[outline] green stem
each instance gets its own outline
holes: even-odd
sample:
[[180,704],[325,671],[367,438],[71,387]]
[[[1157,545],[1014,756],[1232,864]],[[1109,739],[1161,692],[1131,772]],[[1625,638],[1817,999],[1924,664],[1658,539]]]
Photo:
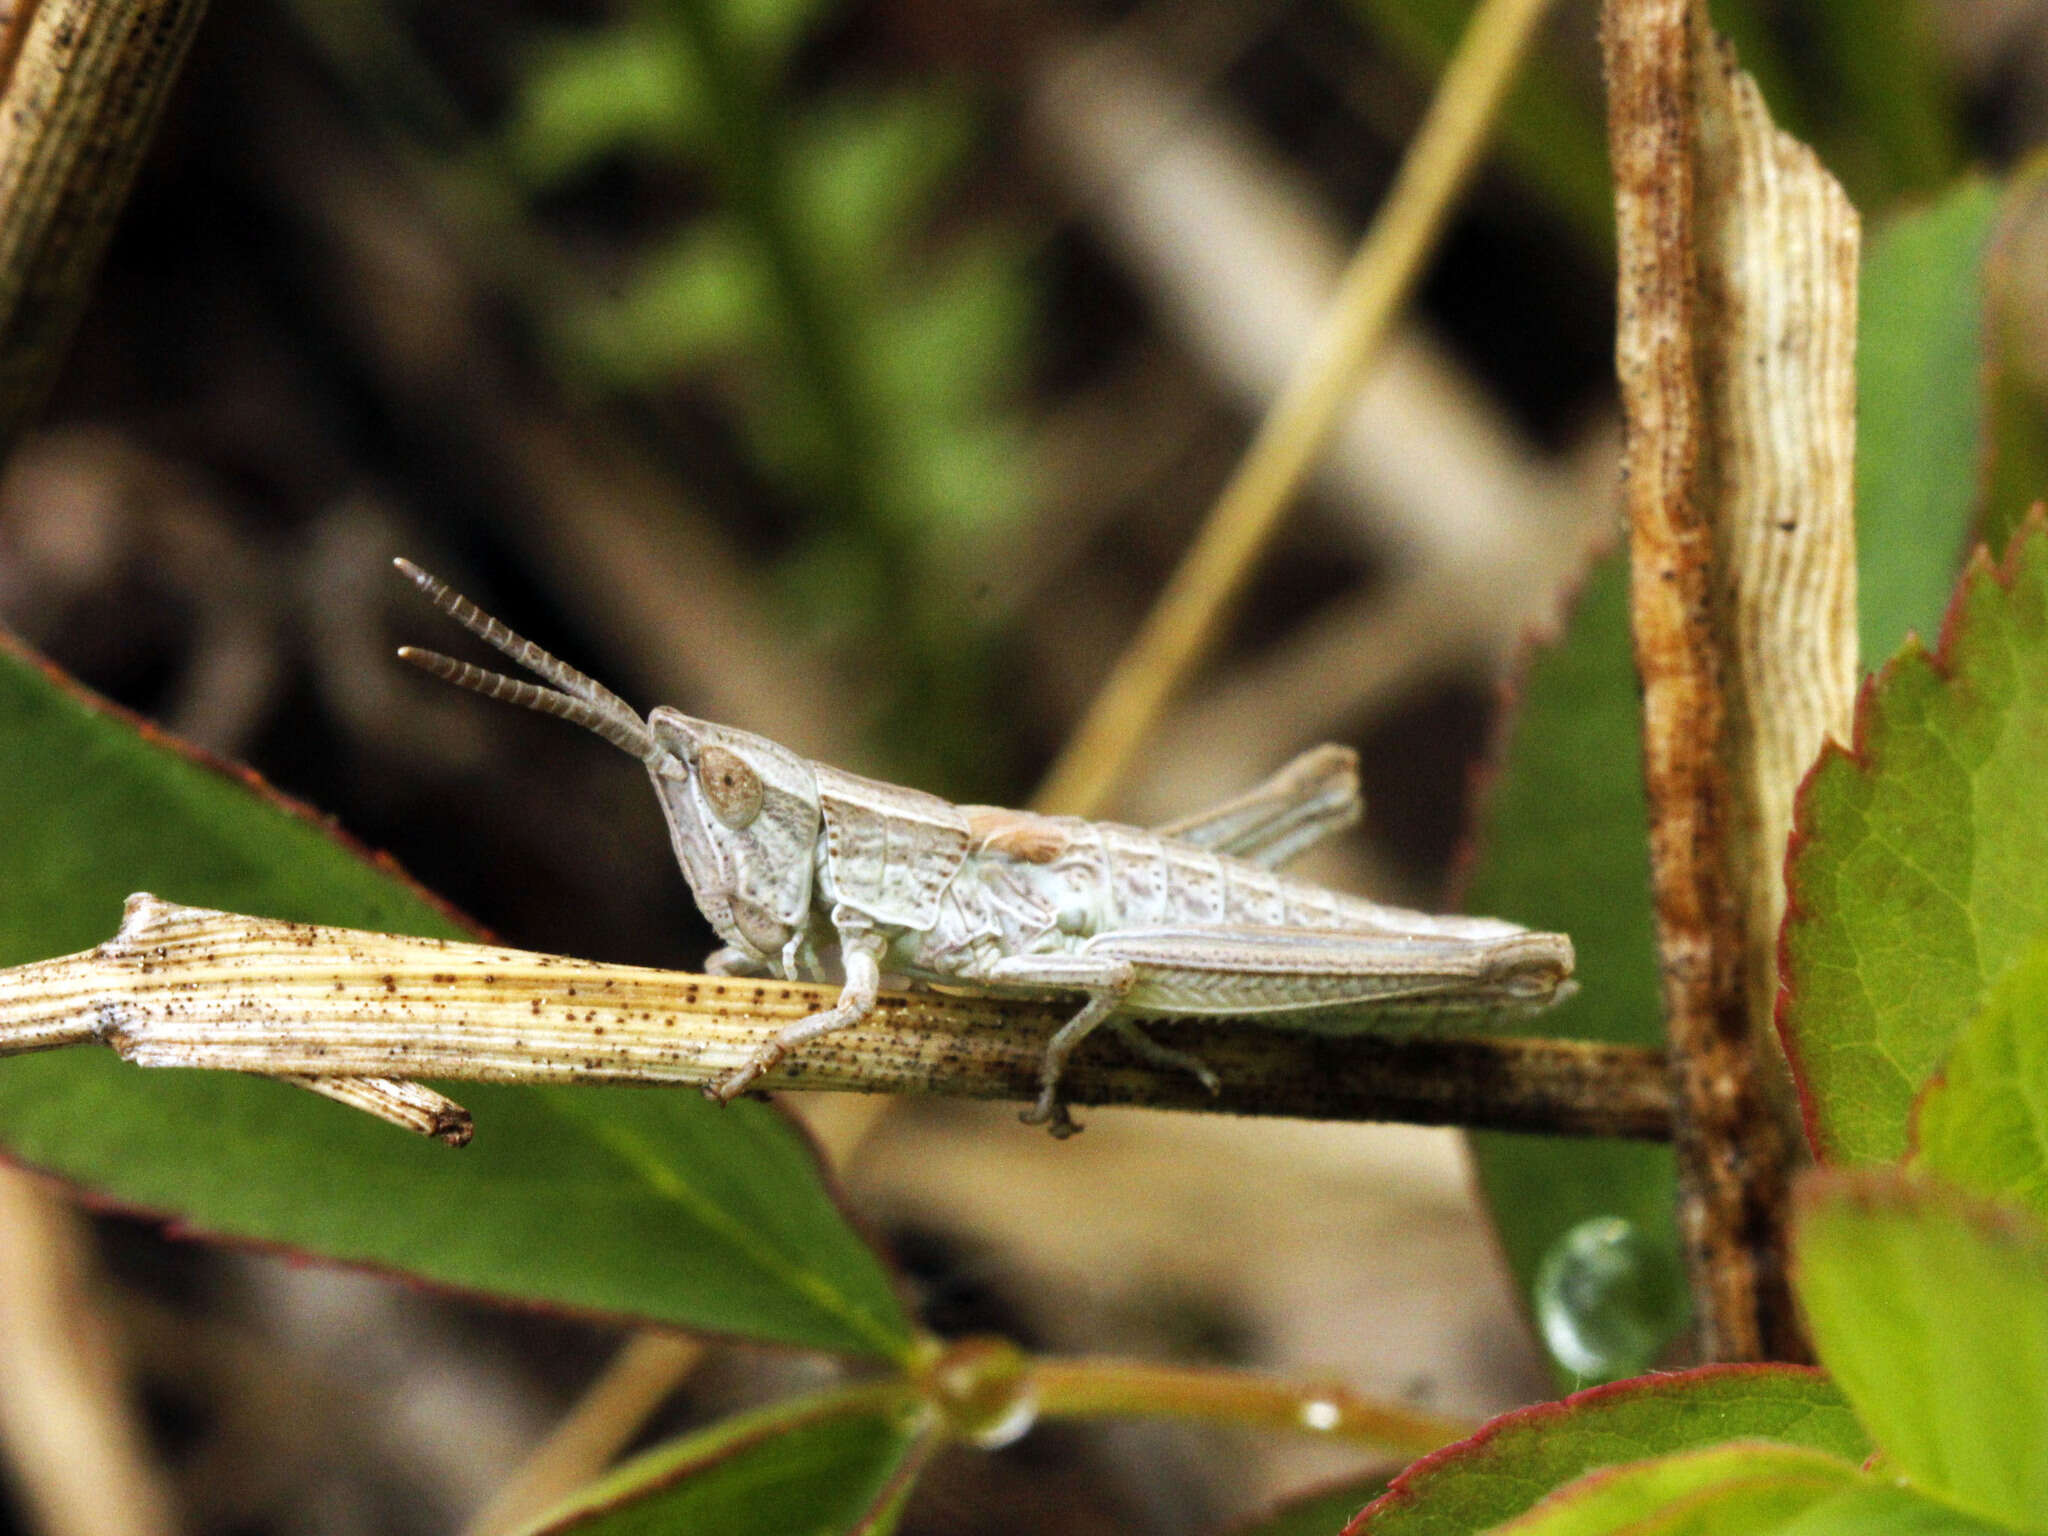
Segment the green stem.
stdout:
[[1119,1417],[1163,1418],[1292,1431],[1423,1455],[1471,1434],[1471,1424],[1358,1394],[1340,1386],[1307,1384],[1214,1368],[1155,1364],[1121,1359],[1085,1359],[1036,1361],[1026,1374],[1025,1384],[1041,1417],[1072,1419]]

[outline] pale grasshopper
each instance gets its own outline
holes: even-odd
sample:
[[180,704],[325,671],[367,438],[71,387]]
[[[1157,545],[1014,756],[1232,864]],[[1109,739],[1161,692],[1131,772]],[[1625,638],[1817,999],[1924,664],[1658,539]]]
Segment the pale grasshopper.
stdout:
[[644,720],[613,693],[511,631],[403,559],[396,565],[449,616],[552,686],[542,687],[409,646],[398,655],[451,683],[582,725],[639,758],[650,772],[682,870],[701,910],[727,946],[709,957],[713,973],[841,980],[837,1004],[784,1029],[706,1092],[731,1100],[798,1045],[866,1017],[885,974],[944,988],[1017,996],[1082,993],[1087,1001],[1047,1044],[1037,1101],[1022,1117],[1064,1136],[1075,1128],[1058,1091],[1066,1058],[1094,1029],[1107,1025],[1145,1059],[1195,1074],[1214,1093],[1218,1082],[1199,1060],[1154,1042],[1134,1021],[1203,1015],[1243,1016],[1333,1032],[1362,1028],[1360,1016],[1537,1010],[1567,993],[1574,957],[1569,939],[1494,919],[1426,914],[1384,906],[1277,873],[1277,865],[1360,815],[1355,753],[1328,745],[1304,754],[1256,789],[1205,813],[1152,830],[947,800],[810,761],[767,738],[658,707]]

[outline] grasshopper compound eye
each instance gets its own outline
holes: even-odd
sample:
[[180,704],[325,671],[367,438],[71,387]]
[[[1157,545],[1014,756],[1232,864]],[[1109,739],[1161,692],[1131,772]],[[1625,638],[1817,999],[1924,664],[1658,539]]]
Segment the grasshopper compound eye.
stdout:
[[735,830],[744,828],[758,816],[763,806],[763,788],[758,776],[738,755],[723,747],[708,744],[699,754],[698,770],[704,794],[713,812],[722,823]]

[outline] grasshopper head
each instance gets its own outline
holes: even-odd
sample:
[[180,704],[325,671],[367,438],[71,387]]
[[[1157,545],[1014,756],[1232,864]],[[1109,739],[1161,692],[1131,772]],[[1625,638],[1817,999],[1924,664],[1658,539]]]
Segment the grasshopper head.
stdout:
[[726,941],[762,959],[772,959],[807,920],[821,816],[819,793],[809,761],[765,737],[685,716],[672,708],[658,707],[647,721],[658,751],[647,763],[671,833],[673,847],[701,910]]
[[613,692],[515,633],[420,568],[400,559],[397,567],[446,614],[547,683],[529,683],[414,647],[401,648],[400,657],[458,686],[579,724],[641,759],[652,776],[679,861],[700,908],[724,940],[761,959],[772,959],[806,922],[822,815],[818,789],[808,761],[765,738],[657,708],[645,722]]

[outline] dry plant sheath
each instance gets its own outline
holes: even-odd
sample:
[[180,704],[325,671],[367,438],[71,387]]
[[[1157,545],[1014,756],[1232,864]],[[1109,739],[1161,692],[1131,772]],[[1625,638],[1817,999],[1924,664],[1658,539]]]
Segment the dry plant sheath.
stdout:
[[1628,426],[1625,472],[1635,653],[1642,680],[1653,887],[1673,1078],[1680,1231],[1695,1299],[1700,1353],[1706,1359],[1794,1358],[1801,1351],[1783,1264],[1783,1210],[1790,1150],[1760,1075],[1754,1012],[1770,994],[1768,935],[1783,841],[1778,812],[1826,730],[1837,727],[1854,670],[1848,495],[1855,249],[1854,216],[1808,154],[1780,136],[1692,0],[1608,0],[1603,24],[1620,261],[1617,362]]
[[205,0],[17,0],[0,41],[5,80],[0,90],[0,449],[10,444],[39,404],[57,371],[144,151],[206,7]]
[[[411,1077],[538,1084],[712,1085],[752,1058],[765,1041],[832,1002],[832,988],[765,978],[716,977],[604,964],[483,945],[337,929],[196,909],[137,894],[116,937],[93,950],[0,972],[0,1054],[100,1042],[138,1065],[245,1071],[312,1087],[346,1086],[336,1097],[409,1128],[460,1143],[471,1130],[466,1112]],[[1073,1101],[1343,1120],[1388,1120],[1575,1135],[1660,1139],[1670,1134],[1669,1088],[1660,1051],[1546,1039],[1338,1036],[1239,1027],[1227,1020],[1191,1020],[1179,1026],[1224,1083],[1213,1099],[1188,1073],[1121,1052],[1090,1052],[1071,1063],[1065,1086]],[[1041,1057],[1066,1016],[1047,1004],[951,994],[879,992],[873,1012],[762,1073],[760,1087],[899,1092],[1030,1100],[1038,1094]]]
[[550,685],[524,682],[412,647],[399,655],[449,682],[584,726],[640,759],[651,776],[677,858],[699,906],[726,944],[708,963],[715,974],[844,979],[835,1003],[785,1027],[707,1090],[722,1101],[739,1095],[798,1046],[863,1022],[874,1012],[883,975],[1021,999],[1080,993],[1087,1001],[1044,1045],[1036,1104],[1023,1118],[1064,1136],[1075,1129],[1060,1091],[1069,1056],[1103,1026],[1147,1060],[1186,1072],[1215,1094],[1221,1083],[1197,1056],[1156,1043],[1135,1021],[1233,1015],[1340,1033],[1357,1031],[1361,1012],[1397,1019],[1452,1013],[1529,1014],[1567,994],[1573,958],[1569,939],[1494,919],[1407,912],[1282,875],[1275,866],[1360,815],[1355,754],[1331,746],[1307,753],[1250,793],[1157,831],[989,806],[966,806],[810,761],[764,737],[659,707],[644,721],[614,694],[511,631],[425,572],[401,560],[396,564],[442,611]]

